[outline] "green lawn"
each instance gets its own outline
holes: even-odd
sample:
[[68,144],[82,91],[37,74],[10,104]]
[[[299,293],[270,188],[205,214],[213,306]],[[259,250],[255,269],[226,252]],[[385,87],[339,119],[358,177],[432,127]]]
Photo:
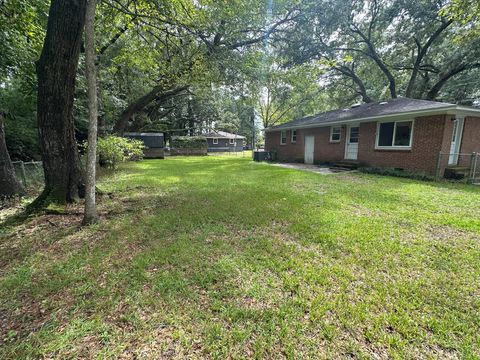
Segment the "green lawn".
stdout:
[[69,215],[45,215],[0,231],[0,359],[49,358],[269,358],[480,358],[480,188],[463,185],[431,183],[354,173],[327,176],[251,162],[249,158],[197,157],[130,163],[113,175],[103,177],[99,187],[110,195],[101,198],[102,224],[80,229],[81,216],[74,207]]

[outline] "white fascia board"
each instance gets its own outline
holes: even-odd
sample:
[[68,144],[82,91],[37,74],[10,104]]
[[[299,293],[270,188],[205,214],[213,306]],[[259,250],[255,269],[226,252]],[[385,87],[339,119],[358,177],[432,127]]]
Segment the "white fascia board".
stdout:
[[451,115],[467,116],[480,117],[480,109],[468,107],[461,106],[457,106],[456,108],[451,110],[446,114]]

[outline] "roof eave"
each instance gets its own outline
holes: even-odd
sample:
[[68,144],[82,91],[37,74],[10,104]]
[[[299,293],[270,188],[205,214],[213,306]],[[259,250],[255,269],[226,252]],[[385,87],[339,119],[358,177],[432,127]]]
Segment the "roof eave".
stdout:
[[447,114],[451,115],[468,116],[479,116],[480,114],[480,109],[470,107],[460,106],[456,106],[454,110],[449,111]]
[[451,115],[469,116],[480,115],[480,109],[458,106],[450,106],[440,107],[436,109],[431,109],[415,111],[404,112],[393,114],[374,116],[370,117],[347,119],[349,120],[342,120],[325,123],[302,125],[295,125],[278,128],[270,128],[264,129],[265,132],[309,128],[326,127],[335,125],[375,121],[379,120],[390,119],[392,120],[399,119],[411,116],[419,117],[421,116],[440,115],[444,114]]

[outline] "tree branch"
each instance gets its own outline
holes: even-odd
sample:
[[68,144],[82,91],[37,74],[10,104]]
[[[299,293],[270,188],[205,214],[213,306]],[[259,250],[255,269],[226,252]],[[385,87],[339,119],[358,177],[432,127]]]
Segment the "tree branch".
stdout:
[[366,88],[362,80],[355,74],[354,70],[349,68],[349,67],[342,65],[334,67],[335,70],[348,77],[358,86],[358,93],[362,96],[362,100],[366,103],[370,103],[374,101],[372,99],[368,94]]
[[[397,96],[395,79],[385,63],[382,60],[376,50],[374,45],[369,37],[364,34],[359,28],[359,27],[353,24],[350,30],[354,33],[359,35],[364,43],[367,45],[368,50],[368,56],[373,60],[388,79],[389,85],[390,94],[392,98],[396,98]],[[371,29],[372,25],[375,21],[375,17],[371,21],[369,28],[369,32],[371,35]]]
[[164,92],[164,85],[159,85],[155,87],[148,93],[139,98],[132,103],[124,110],[115,124],[114,128],[114,132],[122,136],[127,126],[128,122],[134,114],[140,111],[153,101],[155,100],[164,102],[176,95],[188,89],[188,86],[180,86],[170,90]]
[[459,73],[477,68],[480,68],[480,63],[476,63],[472,64],[461,64],[453,68],[447,72],[442,75],[439,80],[435,83],[427,94],[426,97],[427,100],[435,100],[443,87],[451,78],[459,74]]
[[423,47],[420,43],[416,38],[414,39],[417,45],[418,53],[415,62],[413,66],[412,73],[405,93],[406,97],[411,97],[414,89],[415,84],[418,74],[421,69],[421,65],[425,56],[432,45],[445,29],[447,29],[453,22],[453,20],[449,20],[447,21],[443,21],[441,26],[433,33],[427,41]]

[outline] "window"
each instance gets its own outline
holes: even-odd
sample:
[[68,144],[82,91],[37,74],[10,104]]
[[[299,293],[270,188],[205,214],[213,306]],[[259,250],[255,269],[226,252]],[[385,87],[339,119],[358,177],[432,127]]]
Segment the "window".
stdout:
[[213,138],[213,144],[218,144],[218,138]]
[[330,142],[340,142],[341,138],[341,127],[339,126],[333,126],[335,127],[331,127],[330,136]]
[[399,121],[397,122],[387,122],[379,123],[377,129],[377,147],[410,148],[411,146],[412,139],[413,121]]
[[235,143],[235,139],[229,139],[229,143],[232,145],[236,144]]
[[297,130],[291,130],[291,143],[296,143],[297,137]]
[[287,138],[286,131],[281,131],[280,134],[280,143],[281,145],[285,145],[287,141]]
[[351,144],[355,144],[359,142],[359,127],[357,126],[353,127],[350,127],[350,135],[348,141]]

